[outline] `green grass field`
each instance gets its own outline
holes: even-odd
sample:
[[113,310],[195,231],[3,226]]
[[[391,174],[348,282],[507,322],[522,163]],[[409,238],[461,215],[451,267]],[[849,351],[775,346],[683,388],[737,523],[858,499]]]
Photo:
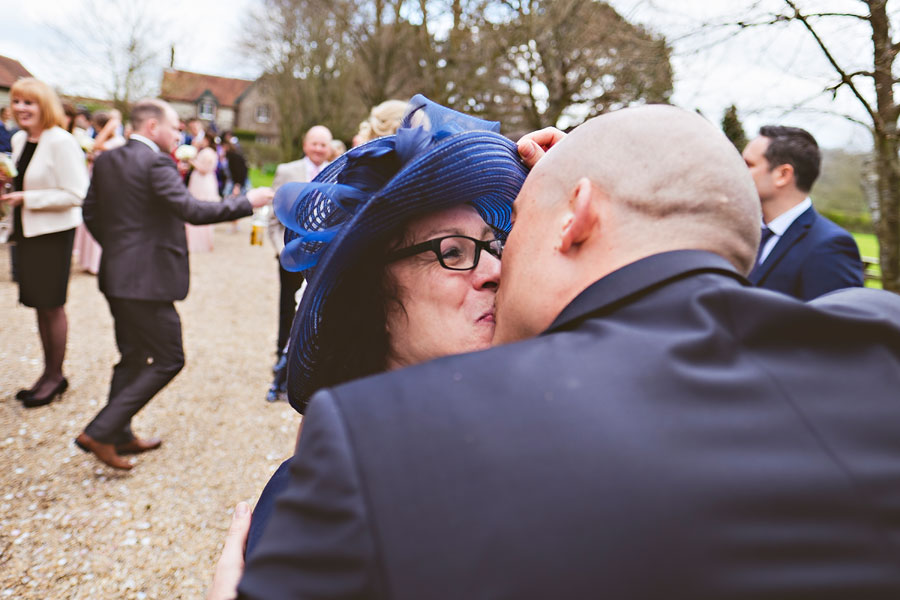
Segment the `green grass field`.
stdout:
[[[875,235],[863,233],[852,233],[855,239],[859,248],[860,253],[862,257],[878,259],[879,255],[878,243]],[[882,285],[880,280],[875,280],[869,279],[865,281],[866,287],[871,287],[881,289]],[[881,272],[879,267],[873,266],[869,272],[880,277]]]
[[253,187],[261,187],[270,186],[272,183],[274,178],[274,174],[268,174],[257,168],[250,168],[250,179]]

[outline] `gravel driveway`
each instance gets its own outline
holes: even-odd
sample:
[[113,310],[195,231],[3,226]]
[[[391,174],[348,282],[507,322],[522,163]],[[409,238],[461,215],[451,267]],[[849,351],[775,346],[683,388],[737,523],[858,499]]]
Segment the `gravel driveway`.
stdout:
[[244,219],[237,234],[226,224],[216,226],[214,252],[191,254],[192,280],[188,299],[175,305],[182,318],[186,368],[136,416],[133,428],[138,435],[163,437],[162,449],[135,457],[136,467],[129,472],[114,471],[76,448],[71,441],[105,403],[112,367],[118,358],[109,310],[93,276],[73,270],[68,299],[69,337],[65,370],[71,385],[61,400],[47,407],[26,410],[13,398],[17,389],[31,383],[41,371],[42,357],[33,310],[17,305],[17,286],[10,280],[8,248],[0,245],[0,429],[0,598],[37,599],[203,598],[236,501],[254,501],[270,475],[291,452],[300,418],[286,403],[268,404],[263,398],[271,376],[276,331],[278,276],[272,248],[249,246],[249,220]]

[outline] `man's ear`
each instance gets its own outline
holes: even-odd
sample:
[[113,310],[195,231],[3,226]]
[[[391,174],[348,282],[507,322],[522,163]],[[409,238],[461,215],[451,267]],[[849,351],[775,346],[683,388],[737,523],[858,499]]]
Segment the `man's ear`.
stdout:
[[582,178],[577,183],[569,200],[569,205],[563,225],[560,243],[560,251],[564,253],[569,251],[574,246],[578,246],[589,238],[598,220],[598,215],[594,203],[592,183],[586,178]]
[[794,177],[795,175],[793,166],[790,164],[782,164],[774,168],[772,172],[774,184],[779,187],[783,187],[790,184],[794,183]]

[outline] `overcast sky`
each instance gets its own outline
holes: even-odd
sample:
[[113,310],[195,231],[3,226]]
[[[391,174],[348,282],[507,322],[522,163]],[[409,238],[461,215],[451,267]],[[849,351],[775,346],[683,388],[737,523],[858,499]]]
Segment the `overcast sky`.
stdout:
[[[783,4],[778,0],[610,0],[623,16],[666,36],[674,48],[675,89],[674,104],[699,111],[718,123],[727,105],[736,104],[749,136],[762,124],[773,122],[802,126],[810,130],[824,146],[866,150],[871,144],[867,130],[842,118],[825,113],[840,113],[863,118],[859,104],[845,91],[833,99],[818,93],[832,81],[833,73],[808,34],[798,27],[756,29],[735,35],[733,29],[701,27],[749,15],[749,6],[761,10]],[[59,29],[76,35],[88,26],[72,31],[86,0],[0,0],[0,18],[3,24],[0,54],[17,59],[36,76],[69,93],[92,89],[97,76],[83,58],[60,42]],[[259,0],[147,0],[132,0],[136,6],[146,2],[167,23],[161,36],[175,41],[175,68],[227,76],[253,78],[259,72],[243,58],[235,43],[248,14],[260,5]],[[842,25],[825,30],[842,60],[850,64],[866,57],[870,43],[865,29]],[[855,8],[861,4],[850,0],[813,0],[817,10]],[[789,110],[800,103],[806,108]]]

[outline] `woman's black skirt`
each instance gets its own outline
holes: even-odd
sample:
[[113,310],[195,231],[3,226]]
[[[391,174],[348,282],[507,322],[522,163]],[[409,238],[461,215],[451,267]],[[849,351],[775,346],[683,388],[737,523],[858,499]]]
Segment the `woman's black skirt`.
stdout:
[[19,285],[19,301],[26,306],[34,308],[52,308],[63,306],[66,302],[75,232],[75,228],[28,238],[20,235],[16,236],[15,269]]

